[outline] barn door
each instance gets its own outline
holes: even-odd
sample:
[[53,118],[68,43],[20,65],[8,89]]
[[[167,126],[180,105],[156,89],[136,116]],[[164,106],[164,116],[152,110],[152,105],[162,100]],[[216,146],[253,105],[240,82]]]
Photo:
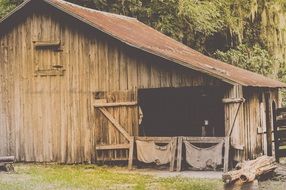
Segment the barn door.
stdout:
[[96,143],[97,161],[120,161],[129,159],[129,153],[131,153],[133,148],[133,136],[138,136],[138,115],[137,92],[135,91],[120,91],[116,92],[94,92],[94,101],[93,105],[95,110],[96,129],[95,133],[96,137]]
[[273,111],[274,119],[274,131],[273,129],[274,135],[275,153],[276,161],[279,162],[279,159],[282,157],[286,157],[286,116],[285,118],[286,111],[286,107],[282,108],[279,108]]

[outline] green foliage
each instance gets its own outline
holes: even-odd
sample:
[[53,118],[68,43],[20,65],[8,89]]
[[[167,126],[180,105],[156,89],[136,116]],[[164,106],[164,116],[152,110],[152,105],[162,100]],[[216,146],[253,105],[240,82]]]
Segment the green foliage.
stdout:
[[0,18],[6,15],[7,14],[13,9],[20,3],[23,1],[21,0],[0,0]]
[[116,1],[112,0],[100,0],[96,1],[80,0],[82,1],[68,0],[71,2],[91,7],[96,9],[134,17],[146,24],[167,35],[191,47],[203,52],[205,51],[205,44],[209,37],[211,37],[215,32],[225,31],[227,23],[225,19],[230,17],[229,5],[230,6],[229,0],[120,0]]
[[225,22],[224,18],[225,14],[224,10],[227,6],[227,5],[226,1],[222,0],[205,1],[191,0],[179,0],[179,15],[183,17],[183,19],[190,25],[188,26],[194,30],[194,31],[199,32],[206,35],[210,35],[220,30],[225,26]]
[[242,44],[237,47],[238,48],[228,50],[227,52],[218,51],[215,53],[215,57],[227,63],[246,69],[266,76],[272,76],[273,78],[273,69],[272,69],[274,65],[281,65],[283,61],[275,59],[271,56],[267,50],[262,48],[258,45],[254,45],[253,47],[249,47],[246,45]]
[[3,17],[4,16],[9,12],[16,6],[12,4],[9,4],[11,3],[7,0],[0,0],[0,17]]

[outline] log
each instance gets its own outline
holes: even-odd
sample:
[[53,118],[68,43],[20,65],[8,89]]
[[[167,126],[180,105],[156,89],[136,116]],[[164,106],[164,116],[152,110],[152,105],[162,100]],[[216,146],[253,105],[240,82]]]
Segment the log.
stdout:
[[15,171],[14,170],[14,167],[12,163],[6,163],[2,165],[0,163],[0,171],[11,172]]
[[264,174],[274,171],[277,167],[274,157],[262,156],[254,160],[246,161],[237,165],[234,170],[223,174],[222,178],[225,183],[231,183],[235,182],[241,184],[254,181],[256,178]]
[[0,164],[2,162],[6,163],[10,163],[15,161],[15,157],[13,156],[7,156],[5,157],[0,157]]

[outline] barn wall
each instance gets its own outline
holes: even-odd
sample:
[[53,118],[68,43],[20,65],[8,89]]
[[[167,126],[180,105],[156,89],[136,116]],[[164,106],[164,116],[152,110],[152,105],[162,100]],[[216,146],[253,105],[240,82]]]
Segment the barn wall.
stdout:
[[[267,153],[267,138],[266,131],[268,124],[272,131],[273,127],[272,120],[272,108],[268,114],[266,109],[267,103],[267,94],[270,98],[269,101],[272,105],[273,100],[279,105],[278,89],[265,89],[235,86],[226,93],[225,98],[244,98],[245,102],[241,106],[238,112],[237,117],[235,121],[231,138],[232,151],[231,156],[235,161],[247,160],[248,159],[253,159],[259,156]],[[240,104],[238,103],[225,104],[225,118],[226,134],[233,123],[237,110]],[[269,123],[267,123],[267,116],[269,119]]]
[[[247,136],[245,144],[246,144],[246,150],[245,155],[247,159],[252,159],[257,157],[263,154],[267,154],[267,145],[272,144],[273,139],[272,135],[273,127],[273,115],[272,102],[275,101],[279,105],[278,89],[256,89],[251,88],[249,89],[245,89],[245,96],[248,100],[244,106],[245,112],[245,128],[248,132],[247,131]],[[267,130],[268,126],[270,129],[270,133],[271,139],[267,140]],[[269,110],[267,110],[267,104],[269,104]],[[268,95],[269,101],[267,98]]]
[[[242,159],[243,155],[244,138],[245,132],[244,127],[243,129],[244,123],[244,116],[243,103],[241,106],[240,103],[227,103],[229,104],[225,104],[225,134],[227,135],[233,126],[233,130],[231,134],[231,144],[234,151],[233,154],[234,159],[237,160]],[[245,98],[243,94],[243,90],[242,86],[238,85],[235,85],[227,91],[224,98]]]
[[[47,162],[56,161],[66,163],[95,161],[96,157],[94,149],[97,143],[112,144],[125,142],[124,138],[115,130],[111,126],[107,119],[91,106],[96,92],[103,92],[105,98],[110,102],[119,101],[137,101],[137,88],[185,87],[196,86],[223,86],[220,81],[197,72],[174,65],[169,62],[127,47],[111,39],[107,36],[86,27],[57,12],[53,13],[47,7],[43,10],[37,7],[40,12],[48,11],[48,14],[33,14],[19,24],[14,26],[7,34],[0,37],[0,143],[0,155],[16,155],[17,161],[28,161]],[[138,119],[137,108],[113,108],[107,109],[125,128],[132,135],[137,135]],[[57,51],[49,50],[37,50],[34,46],[34,41],[56,41],[61,40],[61,49]],[[53,65],[62,65],[65,70],[63,76],[35,76],[36,70],[50,70]],[[124,153],[107,153],[109,157],[125,157]]]
[[244,96],[245,96],[247,100],[243,106],[245,119],[244,124],[245,136],[244,140],[245,146],[245,157],[248,159],[252,159],[257,157],[262,154],[263,154],[263,148],[262,150],[263,142],[262,144],[263,134],[261,130],[263,127],[265,116],[264,118],[265,113],[261,112],[261,104],[265,105],[262,98],[263,94],[263,93],[256,89],[257,90],[249,89],[245,89]]

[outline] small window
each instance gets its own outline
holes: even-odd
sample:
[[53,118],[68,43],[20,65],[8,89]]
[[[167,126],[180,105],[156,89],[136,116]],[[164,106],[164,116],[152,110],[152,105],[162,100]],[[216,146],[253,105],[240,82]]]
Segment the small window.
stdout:
[[36,66],[35,71],[35,76],[39,76],[43,77],[48,76],[63,76],[65,70],[63,65],[61,62],[61,54],[62,50],[61,41],[57,40],[55,41],[33,41],[34,47],[34,61]]

